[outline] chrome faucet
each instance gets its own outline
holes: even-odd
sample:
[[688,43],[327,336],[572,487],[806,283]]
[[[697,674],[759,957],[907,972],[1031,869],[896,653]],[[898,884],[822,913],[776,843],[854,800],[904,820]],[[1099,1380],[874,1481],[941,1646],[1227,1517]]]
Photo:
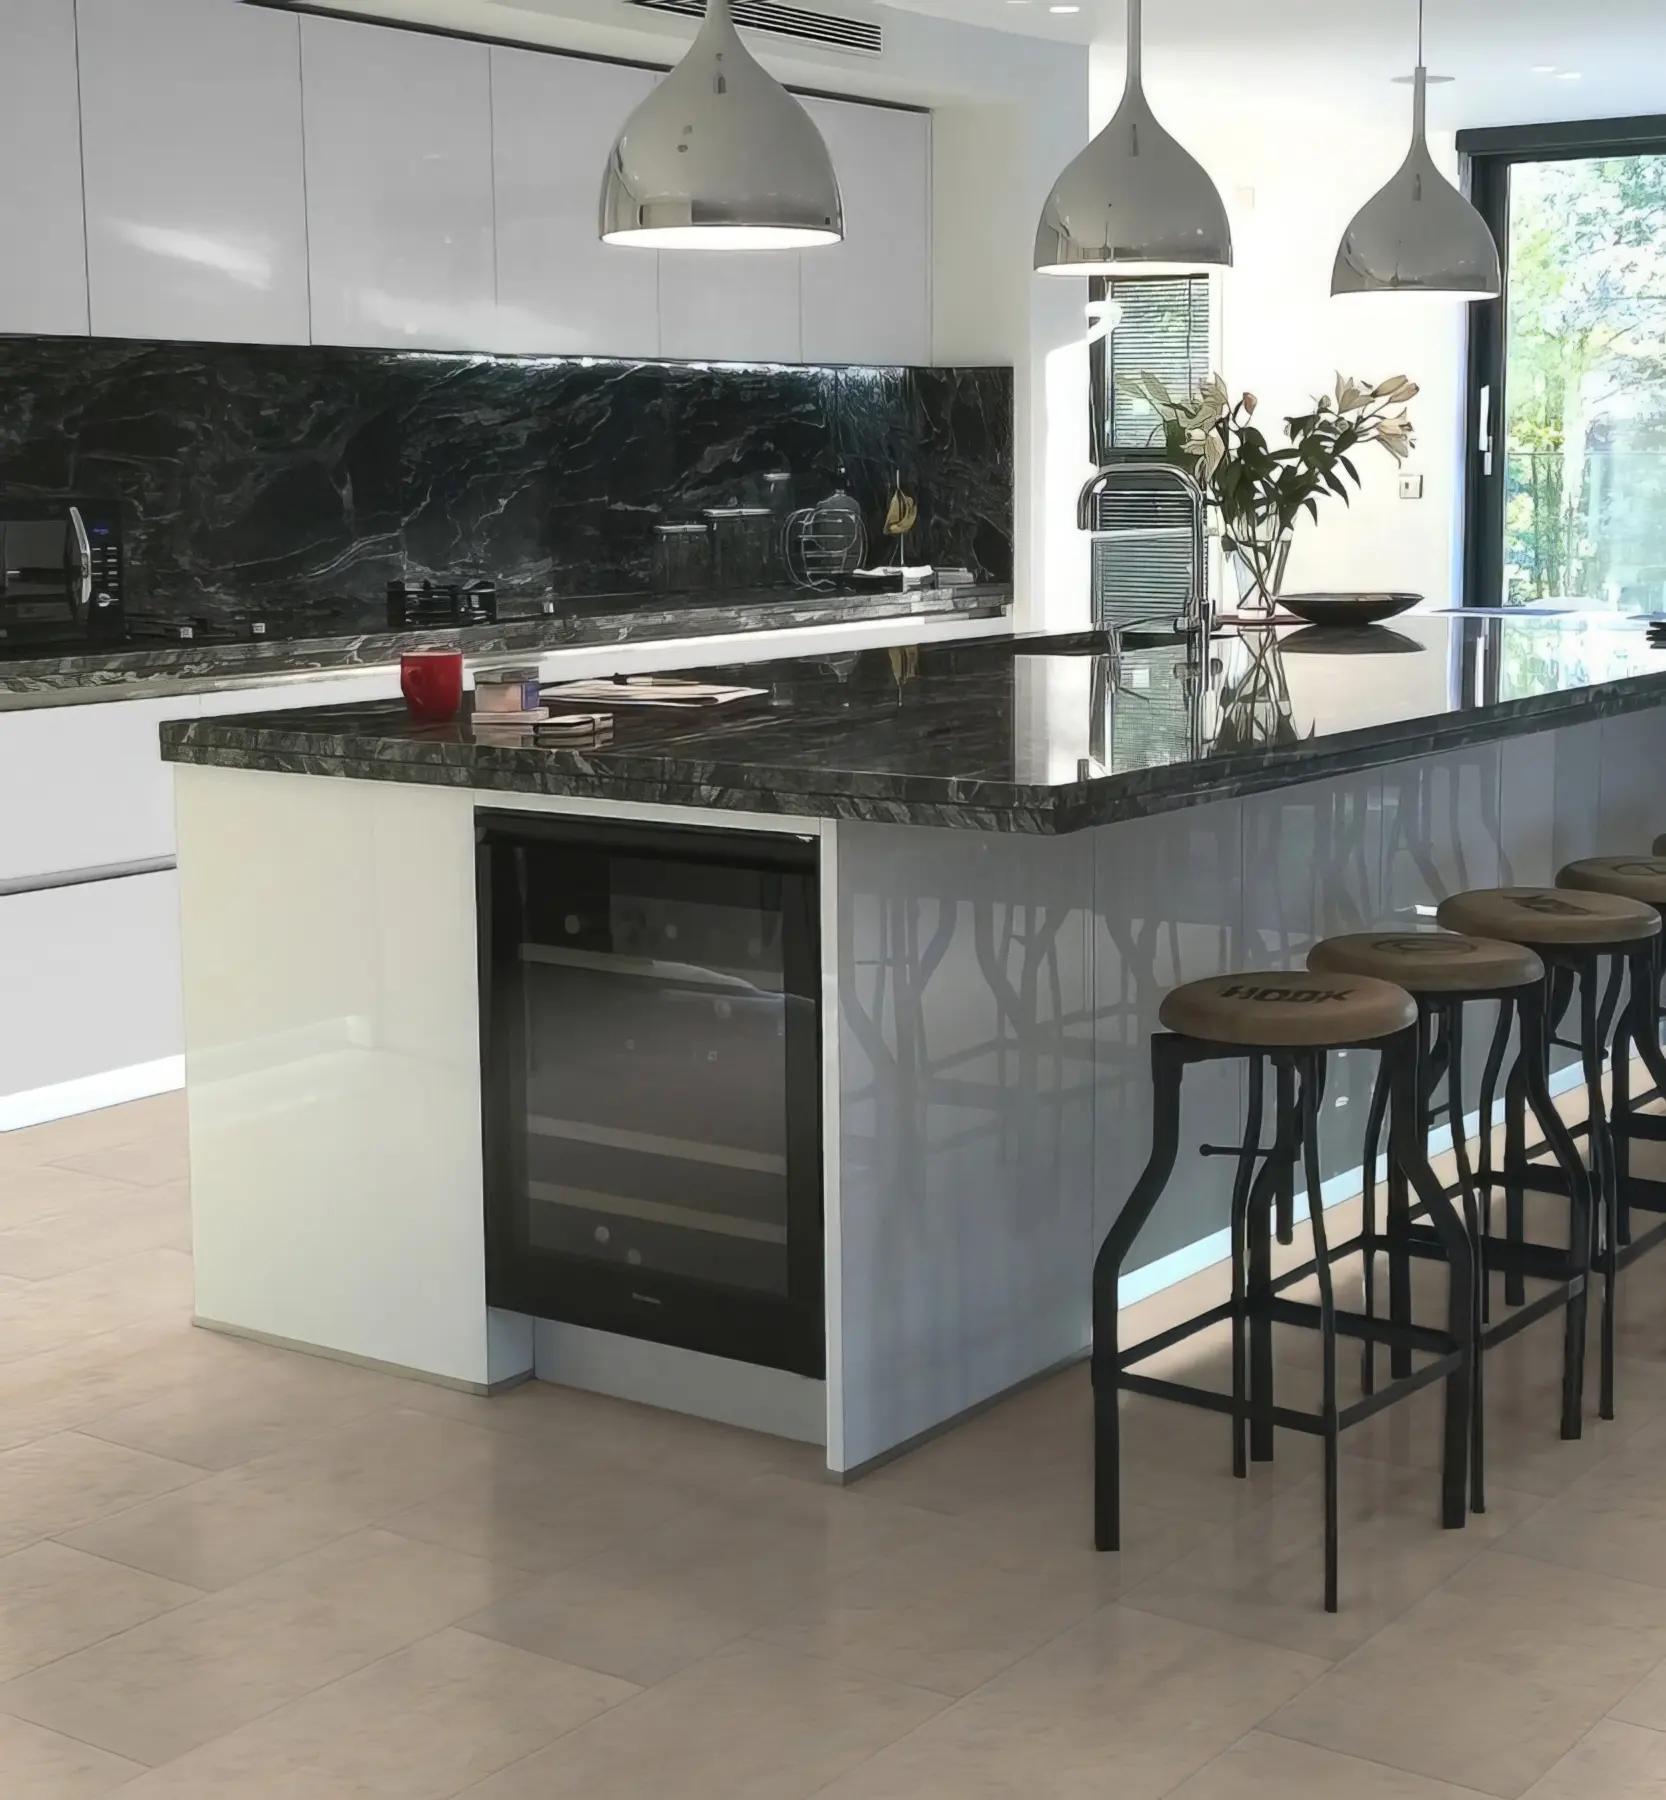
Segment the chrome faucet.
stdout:
[[[1206,509],[1205,495],[1199,481],[1187,470],[1175,464],[1149,457],[1138,457],[1105,465],[1086,483],[1079,496],[1077,514],[1079,530],[1095,531],[1100,501],[1107,492],[1143,493],[1166,487],[1178,492],[1185,500],[1189,517],[1191,545],[1191,582],[1182,616],[1172,624],[1187,636],[1207,639],[1210,609],[1208,604]],[[1153,614],[1153,618],[1122,622],[1123,627],[1136,624],[1172,623]]]

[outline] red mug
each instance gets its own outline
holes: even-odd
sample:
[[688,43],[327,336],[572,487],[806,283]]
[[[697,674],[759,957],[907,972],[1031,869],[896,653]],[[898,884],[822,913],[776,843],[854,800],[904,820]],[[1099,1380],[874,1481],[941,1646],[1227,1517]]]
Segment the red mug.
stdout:
[[448,722],[456,717],[461,707],[463,688],[463,656],[460,650],[431,649],[408,652],[401,657],[400,685],[412,719],[422,725]]

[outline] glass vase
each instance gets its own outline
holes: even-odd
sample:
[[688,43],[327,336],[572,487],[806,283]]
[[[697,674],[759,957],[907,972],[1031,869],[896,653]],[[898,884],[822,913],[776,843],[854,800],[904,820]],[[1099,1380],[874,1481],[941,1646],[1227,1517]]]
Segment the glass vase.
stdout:
[[1285,579],[1292,541],[1292,532],[1274,517],[1256,520],[1248,529],[1235,532],[1228,540],[1228,558],[1238,597],[1239,615],[1270,621],[1276,612]]

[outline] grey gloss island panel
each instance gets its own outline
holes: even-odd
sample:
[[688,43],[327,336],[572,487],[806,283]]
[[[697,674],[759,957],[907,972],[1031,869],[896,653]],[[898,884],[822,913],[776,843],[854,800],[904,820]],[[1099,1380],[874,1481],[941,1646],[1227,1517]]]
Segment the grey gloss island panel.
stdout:
[[1057,834],[1328,779],[1338,782],[1334,804],[1315,811],[1280,853],[1335,875],[1325,930],[1345,928],[1348,880],[1386,853],[1346,776],[1578,723],[1657,709],[1666,698],[1666,649],[1652,649],[1642,627],[1594,619],[1428,615],[1400,620],[1392,633],[1302,631],[1252,649],[1239,639],[1212,642],[1208,667],[1188,666],[1181,647],[1113,653],[1103,637],[989,639],[804,657],[703,672],[761,690],[756,698],[716,711],[618,707],[612,740],[594,749],[476,741],[468,715],[446,726],[415,726],[398,704],[172,722],[162,728],[164,757],[180,762],[574,797],[1030,834]]
[[[709,585],[703,568],[686,578],[656,555],[656,525],[701,521],[706,507],[768,507],[775,516],[828,498],[844,476],[867,521],[876,562],[891,549],[879,528],[896,482],[921,505],[907,559],[1011,578],[1014,419],[1012,370],[719,365],[43,337],[1,337],[0,498],[80,495],[119,502],[126,536],[129,608],[181,617],[260,618],[283,637],[365,632],[382,624],[388,580],[493,578],[509,604],[557,600],[562,616],[581,618]],[[735,580],[719,541],[711,579],[725,587],[783,588],[785,571],[751,556]]]

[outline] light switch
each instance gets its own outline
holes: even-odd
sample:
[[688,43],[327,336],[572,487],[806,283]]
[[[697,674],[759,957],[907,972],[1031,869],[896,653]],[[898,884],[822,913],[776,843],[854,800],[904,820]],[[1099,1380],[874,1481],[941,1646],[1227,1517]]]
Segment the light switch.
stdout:
[[1424,476],[1420,474],[1403,474],[1399,478],[1399,495],[1402,500],[1421,500],[1424,496]]

